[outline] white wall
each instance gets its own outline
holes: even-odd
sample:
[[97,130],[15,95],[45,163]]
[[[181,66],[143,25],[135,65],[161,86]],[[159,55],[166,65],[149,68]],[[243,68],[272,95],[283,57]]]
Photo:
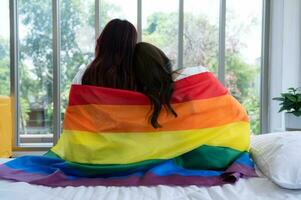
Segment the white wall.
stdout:
[[271,0],[271,19],[270,52],[270,79],[269,84],[270,88],[269,97],[270,97],[269,104],[269,131],[271,132],[284,130],[284,123],[283,114],[278,113],[279,107],[278,102],[272,100],[273,97],[279,96],[280,93],[290,87],[301,87],[301,0]]

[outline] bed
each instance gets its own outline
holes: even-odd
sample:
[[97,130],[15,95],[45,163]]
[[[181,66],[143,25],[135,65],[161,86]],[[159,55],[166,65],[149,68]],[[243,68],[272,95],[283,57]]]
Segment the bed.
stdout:
[[[119,199],[130,200],[134,199],[153,200],[157,199],[168,200],[187,200],[185,199],[194,200],[233,200],[237,199],[268,200],[301,200],[301,189],[284,189],[273,182],[268,178],[256,167],[257,174],[260,176],[258,177],[246,179],[240,179],[235,185],[227,184],[222,186],[204,187],[191,186],[187,187],[173,187],[167,186],[145,187],[104,187],[100,186],[96,187],[63,187],[52,188],[43,186],[31,185],[27,183],[19,182],[15,182],[0,180],[0,200],[67,200],[71,199],[80,200],[85,199],[89,200],[96,199],[115,200]],[[280,137],[288,139],[288,133],[279,134],[278,138],[272,135],[268,137],[264,136],[267,141],[280,141]],[[0,164],[7,161],[10,159],[0,159]],[[262,147],[264,146],[261,140],[257,143]],[[301,132],[296,134],[300,139]],[[296,139],[292,137],[291,141],[296,142]],[[277,142],[272,142],[274,146]],[[271,148],[269,145],[267,148]]]

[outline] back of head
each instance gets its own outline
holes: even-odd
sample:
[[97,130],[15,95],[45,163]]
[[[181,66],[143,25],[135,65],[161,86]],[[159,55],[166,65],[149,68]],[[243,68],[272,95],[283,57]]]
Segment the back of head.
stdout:
[[158,48],[148,43],[141,42],[136,45],[134,57],[134,70],[136,82],[136,86],[138,91],[145,94],[150,99],[152,106],[152,113],[150,117],[150,121],[153,127],[156,128],[161,127],[157,120],[161,111],[162,107],[165,107],[168,112],[176,116],[176,114],[172,108],[170,103],[173,91],[172,68],[171,62],[167,56]]
[[134,89],[135,85],[135,81],[133,75],[133,69],[132,69],[134,49],[137,42],[137,32],[134,26],[129,22],[125,20],[114,19],[109,22],[105,27],[101,34],[97,40],[95,52],[95,57],[85,72],[82,79],[82,85],[91,85],[100,86],[123,89]]

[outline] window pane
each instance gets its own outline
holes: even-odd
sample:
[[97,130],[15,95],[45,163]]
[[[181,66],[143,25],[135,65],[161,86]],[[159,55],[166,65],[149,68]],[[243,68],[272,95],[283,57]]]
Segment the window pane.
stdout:
[[95,30],[94,26],[95,22],[95,7],[94,0],[60,0],[61,23],[61,90],[61,115],[63,119],[63,117],[68,100],[70,86],[74,77],[80,68],[85,68],[92,59],[94,54],[95,42]]
[[260,113],[260,70],[261,52],[262,12],[262,0],[250,0],[246,1],[234,0],[227,0],[226,33],[226,84],[232,93],[246,108],[250,117],[252,131],[254,134],[258,134],[260,130]]
[[178,11],[179,0],[144,0],[142,4],[142,27],[143,31],[142,40],[153,44],[164,51],[167,55],[174,63],[174,68],[177,68],[178,40],[178,20],[179,16]]
[[9,58],[10,54],[9,43],[9,39],[10,35],[9,31],[9,0],[3,0],[1,1],[0,12],[0,95],[9,95],[10,85],[10,71],[9,66],[10,68],[10,62]]
[[22,146],[31,145],[48,146],[52,144],[53,123],[52,122],[53,117],[52,84],[53,75],[52,56],[52,29],[51,0],[39,0],[33,1],[23,0],[19,0],[19,26],[20,54],[19,67],[20,109],[20,140],[18,141]]
[[218,58],[219,27],[219,0],[185,0],[184,11],[184,67],[198,66],[201,65],[207,67],[212,71],[216,73],[217,72]]
[[100,23],[101,29],[111,20],[115,18],[124,19],[125,19],[129,21],[136,26],[137,22],[137,0],[103,0],[101,1],[100,14]]

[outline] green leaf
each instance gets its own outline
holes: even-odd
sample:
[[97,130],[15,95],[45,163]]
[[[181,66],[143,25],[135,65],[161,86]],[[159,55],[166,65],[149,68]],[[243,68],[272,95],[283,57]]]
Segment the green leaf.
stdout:
[[301,102],[301,94],[297,94],[297,101],[300,102]]
[[300,117],[301,115],[301,111],[296,111],[292,112],[295,116]]
[[282,97],[275,97],[271,99],[273,100],[280,101],[284,101],[286,99]]
[[297,90],[298,89],[292,88],[288,88],[288,91],[296,92]]
[[285,101],[284,100],[283,105],[291,107],[295,104],[297,104],[295,102],[288,100],[290,101]]
[[287,95],[286,97],[293,102],[297,102],[297,98],[295,96],[291,95]]

